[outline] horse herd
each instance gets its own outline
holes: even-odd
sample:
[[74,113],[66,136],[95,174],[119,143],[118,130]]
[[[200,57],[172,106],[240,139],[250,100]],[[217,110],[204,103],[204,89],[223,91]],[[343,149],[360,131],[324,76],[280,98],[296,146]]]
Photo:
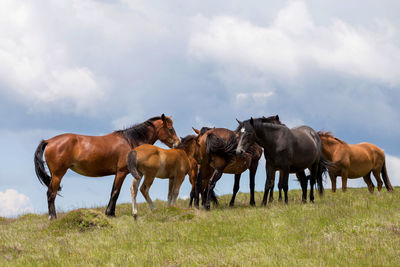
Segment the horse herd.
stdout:
[[[131,188],[133,217],[137,218],[137,210],[136,197],[142,176],[144,180],[140,190],[152,210],[154,205],[149,195],[149,190],[156,177],[169,179],[168,205],[173,205],[178,197],[180,186],[188,173],[192,187],[189,206],[199,207],[200,194],[205,209],[210,209],[210,201],[219,204],[213,189],[224,172],[236,175],[230,206],[234,205],[236,195],[239,189],[241,173],[249,169],[250,177],[250,205],[255,205],[254,195],[255,177],[259,160],[264,152],[266,163],[266,181],[262,205],[272,201],[276,170],[280,172],[278,185],[280,202],[284,191],[284,201],[288,203],[288,178],[290,173],[295,173],[301,185],[302,191],[302,201],[306,203],[308,181],[310,181],[310,201],[314,202],[314,187],[316,183],[320,194],[323,194],[323,174],[328,171],[332,184],[332,191],[336,191],[336,176],[342,176],[342,190],[346,191],[348,178],[362,177],[367,184],[370,192],[375,190],[370,176],[372,172],[376,179],[379,192],[384,182],[388,191],[394,191],[387,174],[384,151],[370,142],[351,145],[335,137],[329,132],[318,132],[307,126],[301,126],[290,129],[281,122],[278,115],[240,121],[236,130],[203,127],[199,130],[193,128],[195,134],[179,139],[174,129],[172,118],[163,115],[151,118],[140,124],[102,136],[89,136],[74,134],[62,134],[40,142],[34,155],[35,170],[39,181],[48,187],[47,194],[49,218],[56,219],[55,200],[63,175],[70,169],[84,176],[98,177],[115,174],[115,178],[106,212],[107,216],[114,216],[116,203],[124,179],[130,172],[134,178]],[[158,139],[171,149],[163,149],[153,145]],[[43,153],[49,170],[50,176],[46,171]],[[309,176],[304,172],[309,169]]]

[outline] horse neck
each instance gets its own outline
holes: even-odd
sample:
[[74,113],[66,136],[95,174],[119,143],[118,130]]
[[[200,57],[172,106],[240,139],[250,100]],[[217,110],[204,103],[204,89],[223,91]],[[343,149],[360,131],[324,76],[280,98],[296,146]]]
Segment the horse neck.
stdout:
[[[278,138],[278,136],[281,132],[284,126],[280,127],[276,126],[273,127],[268,125],[264,125],[255,129],[256,133],[256,142],[264,148],[264,150],[269,151],[274,151],[276,147],[276,142]],[[265,129],[267,129],[268,133],[266,135],[265,133]]]
[[147,139],[145,143],[149,144],[153,144],[159,139],[158,134],[160,127],[161,127],[162,127],[162,123],[161,126],[158,123],[158,126],[156,122],[158,122],[159,121],[154,121],[149,123],[151,124],[149,125],[148,126],[148,132]]
[[187,144],[189,145],[182,147],[184,148],[181,148],[186,154],[190,161],[191,160],[194,158],[195,150],[192,146],[192,144]]
[[329,160],[333,160],[332,159],[331,155],[339,148],[343,146],[345,146],[345,144],[343,144],[331,138],[321,138],[322,144],[322,152],[325,157]]

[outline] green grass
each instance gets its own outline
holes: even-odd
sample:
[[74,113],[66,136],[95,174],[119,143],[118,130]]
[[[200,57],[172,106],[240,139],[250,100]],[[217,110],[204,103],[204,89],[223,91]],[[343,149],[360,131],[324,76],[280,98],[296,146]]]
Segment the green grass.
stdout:
[[[164,202],[156,201],[156,211],[150,212],[146,203],[139,204],[139,217],[136,222],[131,215],[131,203],[118,205],[115,219],[104,216],[105,207],[93,209],[81,209],[58,215],[59,219],[49,222],[46,215],[27,214],[16,219],[0,218],[0,266],[28,265],[33,266],[125,266],[129,265],[150,266],[190,266],[194,265],[219,266],[262,266],[394,266],[400,264],[400,197],[399,188],[392,194],[385,191],[371,195],[363,188],[334,193],[327,189],[324,198],[316,198],[315,204],[301,204],[300,190],[289,191],[289,205],[276,202],[266,207],[249,207],[249,194],[239,194],[237,198],[237,206],[231,209],[227,206],[231,195],[221,196],[220,207],[214,208],[209,212],[187,208],[188,201],[179,200],[176,207],[166,208]],[[260,204],[262,193],[256,193],[256,203]]]

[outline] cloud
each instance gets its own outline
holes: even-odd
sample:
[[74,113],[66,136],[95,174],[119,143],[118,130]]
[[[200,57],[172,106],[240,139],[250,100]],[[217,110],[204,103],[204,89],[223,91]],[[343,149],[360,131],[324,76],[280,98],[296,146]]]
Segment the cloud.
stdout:
[[20,193],[17,191],[13,189],[7,189],[4,193],[0,191],[0,216],[5,217],[13,217],[26,213],[30,213],[34,212],[34,210],[29,198],[25,195]]
[[[24,104],[28,106],[31,111],[35,110],[46,111],[54,109],[67,113],[78,113],[84,111],[92,111],[94,105],[103,99],[105,92],[93,71],[83,64],[77,64],[71,61],[73,51],[69,49],[67,43],[56,39],[56,35],[52,32],[50,23],[39,17],[38,9],[28,3],[16,3],[12,1],[2,1],[0,10],[0,27],[4,29],[0,35],[0,75],[3,89]],[[60,27],[60,32],[64,31]]]
[[209,18],[200,15],[192,19],[194,31],[189,40],[189,53],[199,60],[216,64],[222,70],[233,65],[242,69],[271,76],[275,78],[295,78],[312,68],[342,73],[354,77],[363,78],[381,82],[391,85],[400,85],[400,48],[396,43],[396,28],[386,20],[377,20],[374,30],[351,25],[337,18],[332,19],[328,25],[316,25],[304,1],[290,1],[287,6],[279,11],[274,21],[268,26],[256,25],[247,20],[230,16],[217,16]]
[[386,154],[386,165],[388,173],[388,175],[392,185],[395,186],[400,186],[400,158],[395,156]]

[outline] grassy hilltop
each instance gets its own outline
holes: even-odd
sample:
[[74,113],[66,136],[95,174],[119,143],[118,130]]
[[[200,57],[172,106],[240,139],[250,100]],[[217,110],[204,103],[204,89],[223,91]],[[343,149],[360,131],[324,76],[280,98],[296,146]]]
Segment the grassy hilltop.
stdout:
[[58,220],[49,222],[46,215],[27,214],[16,219],[0,218],[0,266],[28,265],[33,266],[70,266],[74,265],[87,266],[132,266],[136,265],[155,266],[203,265],[210,266],[232,265],[311,266],[331,266],[335,265],[350,266],[392,266],[400,264],[400,187],[392,194],[382,190],[381,195],[370,194],[364,189],[349,189],[347,193],[338,192],[334,194],[327,190],[323,199],[316,197],[315,204],[301,204],[300,190],[289,191],[289,205],[276,202],[266,207],[260,207],[262,193],[256,193],[257,207],[249,207],[249,194],[238,194],[236,208],[227,207],[230,195],[220,197],[221,206],[208,212],[202,210],[186,209],[188,201],[179,200],[177,207],[165,208],[165,202],[156,201],[157,210],[150,212],[146,203],[139,205],[139,218],[136,222],[131,215],[131,203],[117,205],[116,218],[107,218],[104,214],[105,207],[90,209],[81,209],[58,215]]

